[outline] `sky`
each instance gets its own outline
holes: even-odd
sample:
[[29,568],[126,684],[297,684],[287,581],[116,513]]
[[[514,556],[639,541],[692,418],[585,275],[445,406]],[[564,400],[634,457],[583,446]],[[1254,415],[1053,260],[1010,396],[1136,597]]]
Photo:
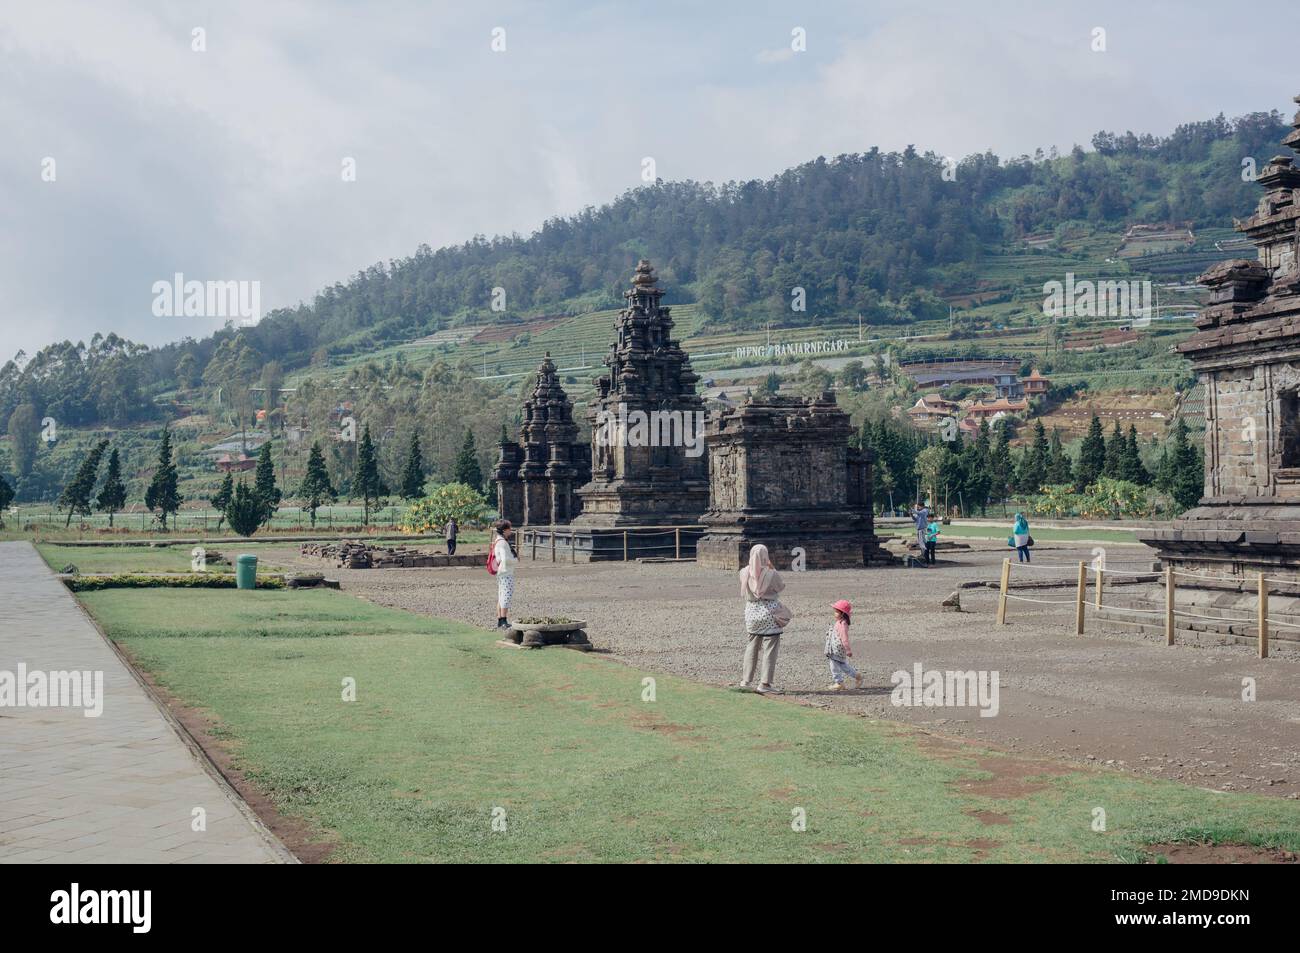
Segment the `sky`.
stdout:
[[158,302],[159,281],[248,282],[262,313],[303,301],[371,265],[482,235],[530,233],[549,218],[575,213],[640,185],[648,158],[658,178],[717,182],[768,177],[814,157],[908,146],[956,158],[990,149],[1003,158],[1087,142],[1098,129],[1166,134],[1180,123],[1275,108],[1290,118],[1300,79],[1278,38],[1296,35],[1300,7],[1273,6],[1266,19],[1218,2],[1003,0],[591,3],[300,2],[213,0],[33,1],[0,6],[0,359],[108,331],[151,345],[211,333],[225,318],[171,313]]

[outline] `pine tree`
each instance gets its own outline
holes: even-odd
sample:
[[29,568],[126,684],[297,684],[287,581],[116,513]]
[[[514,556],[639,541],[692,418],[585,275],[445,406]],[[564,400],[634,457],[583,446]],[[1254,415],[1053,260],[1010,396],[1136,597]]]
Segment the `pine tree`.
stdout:
[[1049,460],[1049,447],[1042,420],[1035,420],[1033,443],[1023,456],[1018,483],[1022,492],[1029,494],[1038,494],[1047,479]]
[[1100,420],[1094,415],[1091,421],[1088,432],[1081,444],[1076,471],[1076,488],[1082,492],[1094,483],[1104,473],[1106,458],[1106,447]]
[[271,443],[269,439],[260,449],[255,474],[253,492],[261,502],[262,516],[259,525],[269,525],[282,498],[282,493],[276,484],[271,451]]
[[108,513],[110,529],[113,527],[114,513],[119,510],[126,504],[127,489],[121,475],[121,468],[118,450],[114,448],[111,452],[109,457],[103,484],[96,500],[96,507],[99,511]]
[[1176,425],[1171,451],[1171,483],[1170,492],[1176,504],[1183,510],[1196,505],[1202,497],[1204,486],[1204,467],[1200,452],[1187,438],[1187,426],[1181,417]]
[[371,439],[369,425],[366,424],[357,452],[357,470],[353,490],[363,499],[363,525],[368,525],[369,514],[372,504],[376,504],[388,491],[382,480],[379,470],[376,451]]
[[178,476],[172,453],[170,433],[169,428],[164,428],[159,450],[158,463],[145,494],[145,504],[148,509],[157,511],[160,524],[165,530],[168,514],[175,515],[184,499],[178,490]]
[[3,515],[5,511],[11,503],[15,494],[13,487],[8,483],[2,474],[0,474],[0,528],[4,527]]
[[316,524],[316,513],[322,503],[335,501],[337,494],[330,481],[323,453],[317,441],[311,448],[305,474],[297,495],[307,503],[313,528]]
[[1058,428],[1054,427],[1050,445],[1047,483],[1054,485],[1064,485],[1073,483],[1073,466],[1070,457],[1065,453]]
[[264,506],[262,498],[258,495],[255,489],[250,489],[245,481],[241,480],[234,488],[231,498],[226,505],[225,516],[231,528],[240,535],[246,537],[252,536],[263,522]]
[[1112,432],[1105,445],[1103,472],[1104,476],[1111,479],[1122,479],[1123,463],[1126,450],[1126,444],[1118,420],[1115,420]]
[[99,465],[108,444],[108,440],[100,440],[82,462],[71,481],[65,486],[57,502],[59,508],[67,508],[68,515],[65,524],[65,528],[69,526],[73,514],[88,515],[92,510],[92,499],[97,478]]
[[409,500],[418,498],[422,496],[425,479],[422,457],[418,434],[412,432],[408,456],[403,476],[401,492],[402,497]]
[[482,493],[483,478],[477,455],[473,433],[467,428],[465,432],[465,438],[462,448],[455,461],[453,472],[453,482],[462,483]]
[[1004,420],[997,428],[997,438],[991,453],[991,461],[992,491],[997,500],[1005,500],[1009,493],[1014,473],[1011,455],[1010,438],[1010,428]]
[[1151,479],[1141,460],[1136,429],[1134,425],[1131,424],[1125,445],[1121,468],[1121,479],[1143,486],[1149,485]]
[[234,486],[232,474],[227,471],[217,493],[211,497],[209,501],[218,514],[218,520],[217,529],[220,530],[222,522],[226,519],[226,511],[233,496]]

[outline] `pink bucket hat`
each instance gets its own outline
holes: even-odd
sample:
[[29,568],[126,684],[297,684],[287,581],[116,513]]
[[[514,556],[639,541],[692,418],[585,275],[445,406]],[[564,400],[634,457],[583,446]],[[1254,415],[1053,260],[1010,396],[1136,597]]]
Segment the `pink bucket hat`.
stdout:
[[853,611],[851,603],[846,600],[842,599],[832,604],[832,608],[840,611],[851,618],[852,612]]

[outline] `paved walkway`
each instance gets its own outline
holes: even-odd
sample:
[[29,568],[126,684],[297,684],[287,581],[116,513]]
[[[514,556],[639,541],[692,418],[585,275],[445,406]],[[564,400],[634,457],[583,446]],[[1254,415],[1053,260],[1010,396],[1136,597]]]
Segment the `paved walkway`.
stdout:
[[[81,707],[12,707],[7,699],[0,706],[0,863],[276,863],[292,859],[181,737],[29,543],[0,543],[0,684],[23,663],[28,672],[75,671],[103,672],[103,711],[99,717],[86,717]],[[194,808],[205,809],[206,831],[192,831]]]

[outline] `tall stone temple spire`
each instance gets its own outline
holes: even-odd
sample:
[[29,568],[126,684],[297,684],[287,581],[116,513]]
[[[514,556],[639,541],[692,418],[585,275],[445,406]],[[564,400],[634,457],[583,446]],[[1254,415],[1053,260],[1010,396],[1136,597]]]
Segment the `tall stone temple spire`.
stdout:
[[[1235,225],[1257,247],[1257,259],[1219,262],[1198,280],[1210,291],[1210,301],[1196,322],[1198,330],[1178,347],[1190,360],[1205,389],[1205,486],[1201,502],[1168,528],[1144,531],[1140,537],[1159,550],[1162,560],[1181,570],[1245,577],[1254,571],[1300,570],[1300,173],[1293,156],[1280,155],[1267,162],[1255,180],[1265,190],[1253,215]],[[1283,144],[1300,153],[1300,116],[1297,112]]]
[[[592,426],[592,480],[578,490],[583,510],[576,524],[591,527],[696,523],[708,504],[707,459],[703,452],[704,404],[695,391],[699,378],[691,369],[689,358],[672,336],[673,324],[669,308],[660,304],[663,294],[649,260],[639,261],[615,325],[616,337],[604,362],[608,372],[597,380],[597,398],[590,404],[587,417]],[[638,412],[653,417],[647,429],[636,426]]]
[[500,458],[493,475],[497,485],[499,514],[517,524],[541,525],[569,523],[581,507],[574,492],[575,484],[582,479],[590,463],[587,448],[577,442],[578,427],[572,418],[572,405],[560,383],[555,366],[548,351],[537,372],[537,380],[530,397],[525,401],[519,442],[503,441],[500,447]]

